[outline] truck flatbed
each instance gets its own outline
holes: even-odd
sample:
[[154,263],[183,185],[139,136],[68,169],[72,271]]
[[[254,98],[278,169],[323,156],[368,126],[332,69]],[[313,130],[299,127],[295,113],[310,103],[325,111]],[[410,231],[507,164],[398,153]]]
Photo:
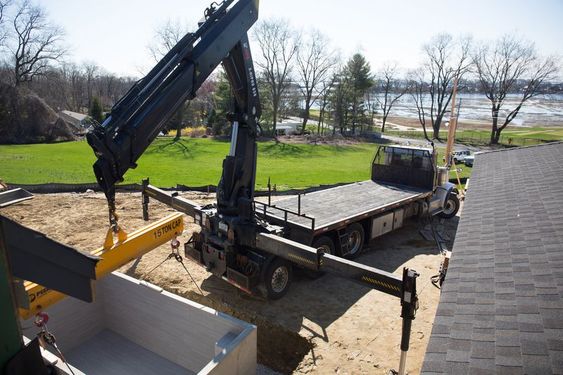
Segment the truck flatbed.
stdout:
[[[312,230],[315,234],[333,229],[351,220],[362,216],[367,217],[422,198],[432,194],[431,190],[377,182],[368,179],[367,181],[358,182],[301,195],[300,211],[299,209],[299,198],[295,196],[277,201],[270,207],[266,207],[266,218],[275,221],[286,221],[290,225],[297,226]],[[282,210],[287,210],[295,213],[300,212],[301,215],[290,214],[286,219]]]

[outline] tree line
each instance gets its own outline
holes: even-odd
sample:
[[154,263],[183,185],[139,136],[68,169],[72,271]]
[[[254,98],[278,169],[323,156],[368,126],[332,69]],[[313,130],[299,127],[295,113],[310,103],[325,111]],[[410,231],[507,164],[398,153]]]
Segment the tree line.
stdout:
[[11,1],[1,0],[0,5],[0,51],[2,58],[0,69],[0,82],[20,88],[28,89],[36,93],[51,107],[56,111],[67,110],[79,112],[96,112],[96,107],[109,108],[126,93],[136,80],[131,77],[120,77],[103,69],[94,63],[88,62],[77,64],[68,60],[68,51],[64,43],[64,31],[49,20],[45,9],[35,4],[30,0]]
[[[423,61],[417,69],[405,71],[391,61],[375,72],[360,52],[345,60],[327,36],[314,29],[299,31],[284,19],[266,19],[258,22],[251,33],[263,110],[261,123],[263,130],[275,136],[281,119],[291,115],[302,119],[300,133],[311,131],[326,135],[357,135],[374,131],[384,132],[387,121],[398,101],[405,96],[410,97],[425,135],[429,140],[439,138],[441,128],[448,119],[454,81],[458,82],[460,91],[480,93],[489,100],[491,112],[491,143],[498,143],[502,131],[511,123],[528,100],[540,94],[560,90],[561,86],[552,83],[560,71],[558,58],[540,56],[532,43],[510,35],[504,36],[493,42],[477,42],[468,37],[456,38],[448,34],[437,35],[422,47]],[[64,42],[64,31],[50,21],[44,9],[29,0],[0,0],[0,49],[3,62],[0,68],[0,82],[17,87],[24,87],[35,92],[57,111],[65,109],[78,112],[89,112],[98,122],[135,82],[135,78],[117,76],[90,62],[78,64],[70,61]],[[219,71],[198,90],[196,98],[182,106],[167,125],[167,130],[174,130],[179,138],[182,127],[195,125],[209,127],[215,135],[229,132],[224,115],[232,109],[232,95],[224,73]],[[155,31],[155,37],[147,46],[148,53],[157,61],[184,35],[192,29],[177,22],[167,22]],[[509,94],[517,94],[516,104],[506,102]]]
[[[301,109],[304,132],[309,118],[309,109],[315,105],[319,110],[317,131],[322,134],[326,120],[332,124],[325,129],[332,133],[356,134],[375,129],[376,116],[380,120],[376,129],[384,133],[387,120],[398,100],[405,95],[410,96],[426,139],[439,139],[441,126],[448,120],[454,83],[458,82],[458,91],[483,94],[489,101],[491,112],[491,127],[490,144],[499,143],[501,132],[511,123],[528,100],[538,95],[562,91],[561,84],[553,84],[560,71],[560,61],[554,56],[541,56],[532,43],[512,35],[506,35],[493,42],[482,41],[476,42],[470,37],[455,37],[446,33],[437,35],[422,47],[423,61],[419,67],[403,73],[396,63],[387,63],[378,71],[372,72],[370,65],[362,54],[356,53],[344,63],[326,36],[314,30],[299,34],[286,20],[272,19],[260,22],[253,32],[263,56],[258,63],[266,89],[264,91],[272,103],[269,109],[272,113],[270,120],[275,133],[277,121],[284,108],[284,101],[291,103],[292,94],[298,93],[292,86],[298,86],[302,94],[299,99],[303,104],[294,114]],[[506,100],[510,93],[517,98],[515,105]]]

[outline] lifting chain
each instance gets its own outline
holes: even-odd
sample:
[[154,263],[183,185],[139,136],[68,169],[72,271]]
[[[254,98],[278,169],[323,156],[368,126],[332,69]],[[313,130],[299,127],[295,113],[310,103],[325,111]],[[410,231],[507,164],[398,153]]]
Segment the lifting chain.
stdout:
[[114,238],[117,238],[117,242],[124,242],[127,238],[127,233],[121,229],[118,223],[118,216],[116,211],[115,198],[115,191],[116,190],[112,189],[108,192],[106,192],[106,196],[108,204],[109,222],[110,226],[107,231],[105,240],[104,241],[103,248],[107,250],[114,246]]
[[54,335],[49,331],[47,327],[47,323],[49,319],[49,315],[45,312],[40,312],[36,314],[34,322],[35,325],[40,328],[40,332],[38,332],[37,336],[42,347],[46,348],[48,346],[52,347],[56,352],[58,356],[65,364],[72,375],[75,375],[71,367],[67,361],[56,343],[56,339]]
[[112,189],[112,190],[106,193],[107,203],[108,201],[108,207],[109,219],[110,227],[113,229],[114,233],[117,233],[119,229],[118,222],[118,216],[116,212],[115,197],[115,189]]

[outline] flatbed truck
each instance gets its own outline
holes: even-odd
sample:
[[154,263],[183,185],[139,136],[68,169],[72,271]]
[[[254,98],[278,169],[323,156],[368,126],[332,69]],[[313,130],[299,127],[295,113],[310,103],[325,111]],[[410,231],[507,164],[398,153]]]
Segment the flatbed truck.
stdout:
[[[224,253],[225,244],[219,233],[223,232],[226,240],[235,233],[229,234],[228,229],[214,231],[220,235],[211,237],[216,246],[205,244],[198,233],[185,246],[185,254],[211,272],[248,293],[261,293],[271,299],[278,299],[287,293],[291,284],[293,267],[308,268],[305,264],[316,261],[319,253],[351,259],[358,257],[366,243],[401,227],[408,218],[440,215],[447,218],[455,216],[459,207],[455,186],[447,181],[447,170],[436,167],[436,154],[435,149],[394,145],[379,146],[371,165],[371,179],[291,197],[272,202],[270,193],[267,202],[253,200],[253,211],[271,233],[305,246],[279,246],[275,255],[269,248],[272,241],[268,241],[264,252],[257,245],[229,259]],[[152,186],[146,179],[143,183],[143,213],[146,220],[149,216],[148,207],[151,197],[169,205],[193,217],[196,223],[211,228],[211,222],[206,219],[206,208],[177,195]],[[310,254],[306,248],[316,248],[318,254]]]
[[270,198],[268,204],[255,202],[257,214],[272,223],[283,226],[286,237],[336,255],[355,259],[360,254],[364,244],[391,231],[402,227],[405,220],[412,217],[437,214],[446,218],[454,217],[459,208],[459,202],[454,185],[447,182],[446,171],[436,167],[433,148],[418,148],[396,145],[379,147],[371,167],[371,179],[322,190],[279,200],[272,204]]

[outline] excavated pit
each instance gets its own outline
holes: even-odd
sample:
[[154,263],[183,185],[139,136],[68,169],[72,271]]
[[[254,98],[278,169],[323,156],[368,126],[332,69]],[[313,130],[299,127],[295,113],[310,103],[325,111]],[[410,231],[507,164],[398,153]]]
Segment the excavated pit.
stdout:
[[[258,362],[282,373],[359,373],[382,374],[398,367],[401,322],[400,300],[328,274],[314,281],[297,275],[289,293],[279,301],[268,301],[248,295],[186,260],[185,264],[203,296],[179,263],[169,260],[148,274],[154,267],[165,259],[170,252],[170,246],[165,244],[118,270],[134,277],[144,279],[169,291],[258,326]],[[420,307],[414,322],[407,367],[409,373],[419,373],[439,298],[439,290],[430,285],[430,276],[436,274],[442,259],[432,242],[420,240],[418,224],[411,224],[398,231],[385,236],[369,246],[368,251],[358,259],[362,263],[399,274],[404,266],[413,268],[421,274],[418,284]],[[101,246],[107,229],[107,205],[102,193],[63,193],[59,194],[37,194],[34,199],[1,209],[0,213],[34,229],[41,231],[57,240],[85,251],[90,251]],[[116,199],[121,224],[127,232],[146,225],[142,218],[140,193],[119,193]],[[175,211],[159,202],[151,201],[151,221],[157,220]],[[443,224],[442,232],[452,243],[457,223],[457,218]],[[187,193],[185,197],[203,203],[213,203],[214,196],[201,193]],[[180,239],[185,242],[197,227],[186,217],[186,230]]]

